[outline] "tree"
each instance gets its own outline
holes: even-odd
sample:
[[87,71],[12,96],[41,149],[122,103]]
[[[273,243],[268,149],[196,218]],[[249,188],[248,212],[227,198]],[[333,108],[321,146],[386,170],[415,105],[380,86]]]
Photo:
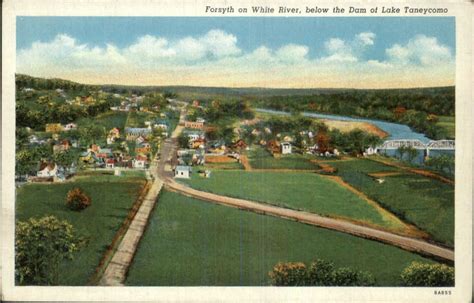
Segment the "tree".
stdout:
[[403,285],[408,286],[454,286],[454,268],[443,264],[426,264],[414,261],[401,272],[401,278]]
[[54,285],[58,284],[59,276],[59,265],[62,260],[69,259],[73,259],[74,253],[83,246],[84,240],[76,235],[72,225],[66,221],[61,221],[53,216],[47,216],[39,219],[31,218],[27,221],[20,221],[16,223],[15,236],[15,277],[19,284],[24,285]]
[[84,193],[80,188],[72,188],[67,194],[66,201],[66,205],[72,210],[79,211],[84,209],[91,205],[91,198]]
[[316,143],[318,146],[318,150],[320,153],[324,153],[329,150],[329,138],[326,133],[321,131],[320,133],[319,131],[316,137]]
[[186,134],[182,133],[178,136],[178,144],[180,148],[188,148],[189,140],[188,136]]
[[408,146],[407,148],[406,146],[406,150],[408,161],[408,162],[412,163],[414,159],[418,156],[418,151],[414,148],[410,146]]

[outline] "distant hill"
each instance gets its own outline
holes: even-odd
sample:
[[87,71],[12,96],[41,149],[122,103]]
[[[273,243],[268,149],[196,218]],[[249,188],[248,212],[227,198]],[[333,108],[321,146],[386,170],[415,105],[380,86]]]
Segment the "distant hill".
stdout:
[[208,87],[192,86],[138,86],[116,85],[91,85],[78,83],[68,80],[53,78],[49,79],[27,76],[29,75],[17,74],[16,79],[17,88],[28,87],[38,89],[54,89],[58,88],[69,89],[94,89],[96,90],[101,89],[108,92],[119,93],[124,93],[129,92],[137,94],[142,94],[152,91],[170,92],[178,95],[184,99],[201,98],[201,99],[221,97],[259,97],[282,96],[297,96],[320,95],[349,92],[368,92],[372,91],[398,93],[408,93],[425,94],[453,92],[455,86],[445,87],[421,88],[395,89],[333,89],[323,88],[305,89],[267,88],[254,88],[252,87],[244,88]]

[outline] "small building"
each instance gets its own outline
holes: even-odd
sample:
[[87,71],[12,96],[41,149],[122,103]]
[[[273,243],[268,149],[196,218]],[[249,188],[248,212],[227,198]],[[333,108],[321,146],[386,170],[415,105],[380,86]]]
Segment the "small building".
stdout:
[[246,149],[248,146],[245,142],[244,140],[240,139],[234,143],[233,146],[234,149]]
[[176,166],[174,176],[176,178],[181,178],[188,179],[190,178],[191,168],[190,166],[178,165],[180,166]]
[[370,146],[369,147],[365,149],[365,154],[368,155],[373,155],[377,153],[377,149]]
[[133,168],[145,168],[148,160],[147,156],[143,155],[138,155],[132,160],[132,164]]
[[51,133],[57,133],[63,131],[63,126],[59,123],[47,123],[45,126],[45,131]]
[[115,138],[116,139],[120,138],[120,130],[117,128],[112,128],[109,132],[109,137]]
[[58,172],[58,166],[54,163],[42,162],[37,172],[37,177],[53,177],[57,176]]
[[163,119],[159,119],[154,122],[153,127],[156,128],[161,129],[167,131],[169,127],[169,122],[167,120]]
[[283,142],[280,144],[281,150],[281,154],[291,154],[292,152],[292,147],[291,143],[287,142]]
[[136,139],[140,136],[146,138],[151,135],[151,129],[147,128],[125,128],[125,133],[127,142],[128,141],[132,141]]
[[144,154],[150,152],[151,150],[151,145],[147,142],[142,142],[135,147],[135,151],[137,154],[144,153]]
[[200,106],[200,102],[197,100],[193,100],[192,105],[194,107],[199,107]]
[[66,151],[70,149],[71,147],[72,146],[70,141],[68,140],[62,140],[61,142],[53,146],[53,153],[57,153]]
[[64,128],[65,131],[73,130],[77,129],[77,125],[74,123],[69,123],[65,125]]
[[204,139],[205,137],[204,132],[200,131],[188,131],[184,133],[188,136],[188,137],[190,141],[193,141],[199,139]]
[[106,162],[106,168],[112,169],[115,168],[115,159],[111,158],[107,159],[106,158],[105,164]]
[[271,140],[266,143],[267,149],[273,154],[282,152],[280,150],[280,143],[276,140]]
[[204,127],[204,122],[190,121],[185,121],[185,126],[186,128],[199,129],[203,129]]

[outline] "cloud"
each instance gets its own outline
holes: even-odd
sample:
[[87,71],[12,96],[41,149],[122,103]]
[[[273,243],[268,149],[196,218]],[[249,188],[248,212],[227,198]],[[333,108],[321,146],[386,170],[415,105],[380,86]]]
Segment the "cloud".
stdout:
[[447,46],[440,44],[436,37],[428,37],[424,35],[418,35],[408,41],[405,45],[395,44],[386,50],[386,54],[390,62],[402,64],[412,64],[429,65],[452,61],[452,56],[451,51]]
[[339,38],[332,38],[325,42],[324,46],[328,56],[321,58],[322,62],[332,63],[345,62],[356,62],[360,60],[362,55],[367,48],[368,47],[374,45],[375,34],[371,32],[363,32],[355,35],[353,39],[349,41],[345,41]]
[[[219,29],[214,29],[200,35],[171,39],[161,36],[146,35],[139,37],[129,45],[120,48],[112,44],[97,46],[81,43],[67,34],[60,34],[48,42],[34,42],[30,47],[17,51],[17,72],[43,77],[59,77],[87,83],[108,83],[149,85],[158,84],[253,86],[269,86],[296,87],[300,86],[353,87],[373,87],[377,81],[385,84],[407,82],[403,85],[411,85],[414,80],[443,85],[454,78],[454,65],[451,50],[435,38],[421,35],[414,37],[405,44],[395,43],[385,50],[386,58],[366,58],[369,50],[376,46],[376,35],[371,32],[361,32],[346,40],[334,37],[324,42],[322,53],[312,53],[309,46],[295,43],[290,43],[271,48],[264,45],[248,50],[240,49],[237,36]],[[361,76],[372,81],[370,85]]]

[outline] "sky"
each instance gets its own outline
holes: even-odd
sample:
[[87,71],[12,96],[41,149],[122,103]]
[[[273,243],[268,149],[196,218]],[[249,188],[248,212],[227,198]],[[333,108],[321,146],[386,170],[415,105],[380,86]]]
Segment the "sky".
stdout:
[[307,17],[301,18],[273,17],[40,17],[17,17],[17,46],[16,71],[20,73],[41,77],[57,77],[90,84],[163,85],[220,86],[233,87],[326,88],[377,88],[422,87],[454,85],[455,73],[455,20],[451,17]]

